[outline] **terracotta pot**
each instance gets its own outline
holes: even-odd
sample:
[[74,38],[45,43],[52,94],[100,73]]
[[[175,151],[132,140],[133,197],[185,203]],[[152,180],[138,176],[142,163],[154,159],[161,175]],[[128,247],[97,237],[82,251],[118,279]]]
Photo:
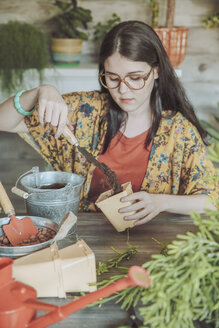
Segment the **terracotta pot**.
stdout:
[[159,27],[154,29],[157,34],[161,40],[164,47],[169,57],[170,61],[174,67],[175,67],[181,64],[184,59],[186,52],[187,42],[188,28],[186,27],[174,27],[170,28],[164,27]]
[[81,57],[82,45],[82,40],[80,39],[69,39],[53,38],[52,41],[52,46],[53,58],[56,64],[60,66],[75,66],[79,65]]

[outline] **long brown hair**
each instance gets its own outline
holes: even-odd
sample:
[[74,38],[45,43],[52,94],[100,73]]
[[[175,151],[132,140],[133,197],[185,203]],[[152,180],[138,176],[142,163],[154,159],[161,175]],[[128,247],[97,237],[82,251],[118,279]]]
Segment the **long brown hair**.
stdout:
[[[104,61],[116,52],[119,52],[121,55],[134,61],[142,61],[146,62],[152,67],[158,67],[159,73],[159,78],[155,81],[151,96],[150,103],[152,111],[152,126],[145,142],[146,147],[155,136],[162,117],[161,111],[172,111],[172,116],[179,111],[197,128],[204,142],[206,138],[207,133],[201,126],[195,114],[194,109],[187,97],[185,91],[176,74],[172,66],[164,48],[159,38],[153,29],[148,25],[140,21],[126,21],[117,25],[106,34],[101,46],[99,56],[99,72],[104,72]],[[109,94],[110,106],[107,116],[108,124],[103,152],[105,152],[111,140],[115,135],[120,127],[122,122],[126,120],[126,113],[115,103],[107,89],[101,86],[101,91]]]

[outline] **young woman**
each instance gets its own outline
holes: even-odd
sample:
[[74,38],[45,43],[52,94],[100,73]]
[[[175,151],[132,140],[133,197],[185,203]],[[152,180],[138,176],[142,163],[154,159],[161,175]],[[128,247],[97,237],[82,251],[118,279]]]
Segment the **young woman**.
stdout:
[[[36,144],[41,155],[57,170],[76,172],[85,178],[79,210],[85,211],[90,209],[100,193],[110,188],[104,175],[84,158],[77,149],[69,144],[62,133],[66,124],[72,129],[80,145],[92,153],[94,157],[108,165],[117,175],[120,183],[132,181],[133,194],[123,198],[122,202],[133,201],[132,205],[121,209],[125,220],[135,220],[136,225],[146,223],[163,211],[186,214],[193,210],[201,213],[206,208],[214,208],[207,195],[218,198],[218,187],[212,178],[216,174],[213,165],[206,157],[205,143],[206,133],[200,125],[170,62],[166,53],[158,37],[151,27],[140,21],[129,21],[118,24],[107,34],[101,46],[99,60],[99,80],[102,87],[101,91],[69,93],[61,97],[53,86],[44,86],[25,92],[21,92],[1,105],[0,118],[0,130],[12,132],[28,132]],[[30,110],[38,103],[37,110]]]

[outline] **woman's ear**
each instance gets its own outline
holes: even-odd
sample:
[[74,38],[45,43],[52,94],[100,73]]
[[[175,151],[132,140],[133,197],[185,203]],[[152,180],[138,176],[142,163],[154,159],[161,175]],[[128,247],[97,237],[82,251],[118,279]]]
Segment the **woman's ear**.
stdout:
[[159,78],[159,74],[158,71],[159,71],[158,67],[155,67],[154,70],[154,79],[158,79]]

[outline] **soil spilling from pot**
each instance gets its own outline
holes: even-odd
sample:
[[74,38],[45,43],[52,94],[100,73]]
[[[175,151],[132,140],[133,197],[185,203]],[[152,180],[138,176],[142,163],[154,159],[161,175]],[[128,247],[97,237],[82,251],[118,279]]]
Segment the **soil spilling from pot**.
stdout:
[[123,189],[119,181],[118,180],[116,173],[110,169],[107,165],[103,163],[99,163],[94,157],[91,153],[89,153],[84,147],[80,147],[79,144],[77,147],[79,151],[83,154],[86,159],[97,167],[100,171],[106,175],[107,179],[110,184],[113,191],[113,194],[115,194],[119,193],[123,191]]

